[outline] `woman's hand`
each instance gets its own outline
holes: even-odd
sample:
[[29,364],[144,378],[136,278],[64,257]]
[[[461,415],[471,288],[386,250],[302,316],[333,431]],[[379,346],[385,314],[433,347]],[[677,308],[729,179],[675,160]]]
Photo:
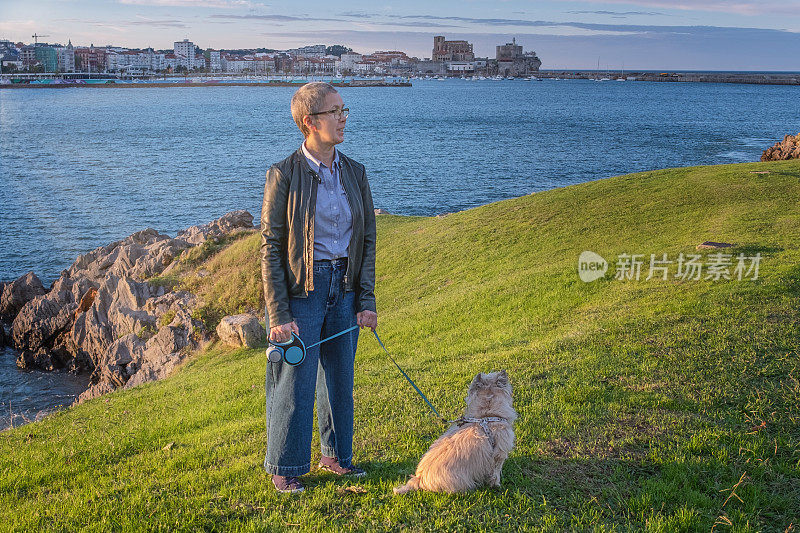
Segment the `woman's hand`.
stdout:
[[368,327],[374,331],[377,327],[377,313],[367,310],[357,313],[357,325],[363,328]]
[[299,329],[295,321],[292,322],[276,326],[270,328],[269,341],[281,343],[289,341],[291,338],[292,332],[299,336]]

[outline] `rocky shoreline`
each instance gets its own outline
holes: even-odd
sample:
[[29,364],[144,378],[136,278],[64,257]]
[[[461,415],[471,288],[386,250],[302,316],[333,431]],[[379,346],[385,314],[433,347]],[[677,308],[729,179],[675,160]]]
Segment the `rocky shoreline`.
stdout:
[[796,136],[786,135],[782,141],[779,141],[774,145],[763,152],[761,157],[761,161],[776,161],[794,159],[800,159],[800,132]]
[[[194,351],[201,349],[215,338],[195,311],[203,304],[194,294],[184,291],[173,291],[162,283],[152,283],[152,277],[170,275],[180,262],[181,255],[200,245],[245,231],[254,231],[253,216],[244,210],[229,213],[212,222],[182,230],[173,238],[149,228],[80,256],[47,289],[32,271],[13,281],[0,282],[0,346],[11,346],[18,351],[17,366],[21,368],[91,373],[89,388],[75,400],[79,403],[120,388],[128,388],[165,377]],[[251,343],[260,341],[256,316],[248,319],[224,320],[227,326],[218,328],[229,342]],[[250,328],[247,334],[242,333],[242,327]]]

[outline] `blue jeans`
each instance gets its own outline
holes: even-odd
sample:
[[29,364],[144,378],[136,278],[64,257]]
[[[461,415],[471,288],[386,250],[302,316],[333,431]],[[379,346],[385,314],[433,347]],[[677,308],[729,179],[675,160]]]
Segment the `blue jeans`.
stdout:
[[[266,421],[268,436],[264,467],[270,475],[297,476],[310,472],[314,396],[316,391],[318,422],[322,452],[325,456],[338,458],[340,466],[351,467],[352,454],[354,406],[353,398],[354,364],[358,335],[357,329],[308,350],[305,360],[298,366],[268,362],[266,374]],[[290,308],[304,344],[308,346],[356,324],[355,292],[343,290],[347,264],[347,260],[335,262],[313,262],[314,290],[305,298],[290,298]]]

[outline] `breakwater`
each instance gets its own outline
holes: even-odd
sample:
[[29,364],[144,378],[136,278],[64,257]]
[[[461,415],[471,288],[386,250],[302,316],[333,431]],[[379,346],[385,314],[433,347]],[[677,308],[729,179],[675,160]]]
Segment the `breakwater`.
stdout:
[[800,85],[800,73],[735,73],[713,72],[613,72],[592,70],[590,71],[544,71],[536,73],[536,77],[548,79],[581,79],[603,81],[623,80],[628,81],[675,82],[725,83],[771,85]]

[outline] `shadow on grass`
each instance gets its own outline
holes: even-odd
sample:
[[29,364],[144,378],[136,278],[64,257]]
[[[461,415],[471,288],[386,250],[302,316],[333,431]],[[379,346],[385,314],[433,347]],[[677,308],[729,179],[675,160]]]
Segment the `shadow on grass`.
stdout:
[[789,269],[789,271],[782,277],[781,284],[786,290],[788,294],[795,296],[800,296],[800,265],[795,265]]
[[[645,481],[660,476],[660,467],[651,461],[622,458],[556,458],[538,455],[534,456],[518,456],[509,458],[504,465],[501,486],[497,488],[479,486],[475,491],[492,493],[510,491],[538,498],[544,496],[558,507],[560,500],[567,509],[571,496],[591,496],[613,493],[620,497],[629,497],[638,492]],[[301,478],[308,490],[332,483],[341,495],[352,493],[358,494],[362,491],[350,489],[376,483],[387,484],[393,487],[403,485],[416,468],[417,459],[398,462],[382,461],[367,461],[358,463],[367,473],[366,477],[359,478],[337,475],[316,469]]]
[[543,456],[523,456],[509,458],[503,469],[503,488],[515,490],[530,495],[546,495],[549,500],[558,500],[574,494],[591,496],[611,492],[629,496],[638,491],[644,481],[659,475],[659,466],[651,461],[625,458],[555,458]]
[[746,244],[736,245],[731,249],[737,254],[743,254],[747,257],[754,256],[759,253],[762,257],[766,256],[770,256],[780,252],[785,251],[783,247],[771,245],[763,245],[752,243],[744,243]]

